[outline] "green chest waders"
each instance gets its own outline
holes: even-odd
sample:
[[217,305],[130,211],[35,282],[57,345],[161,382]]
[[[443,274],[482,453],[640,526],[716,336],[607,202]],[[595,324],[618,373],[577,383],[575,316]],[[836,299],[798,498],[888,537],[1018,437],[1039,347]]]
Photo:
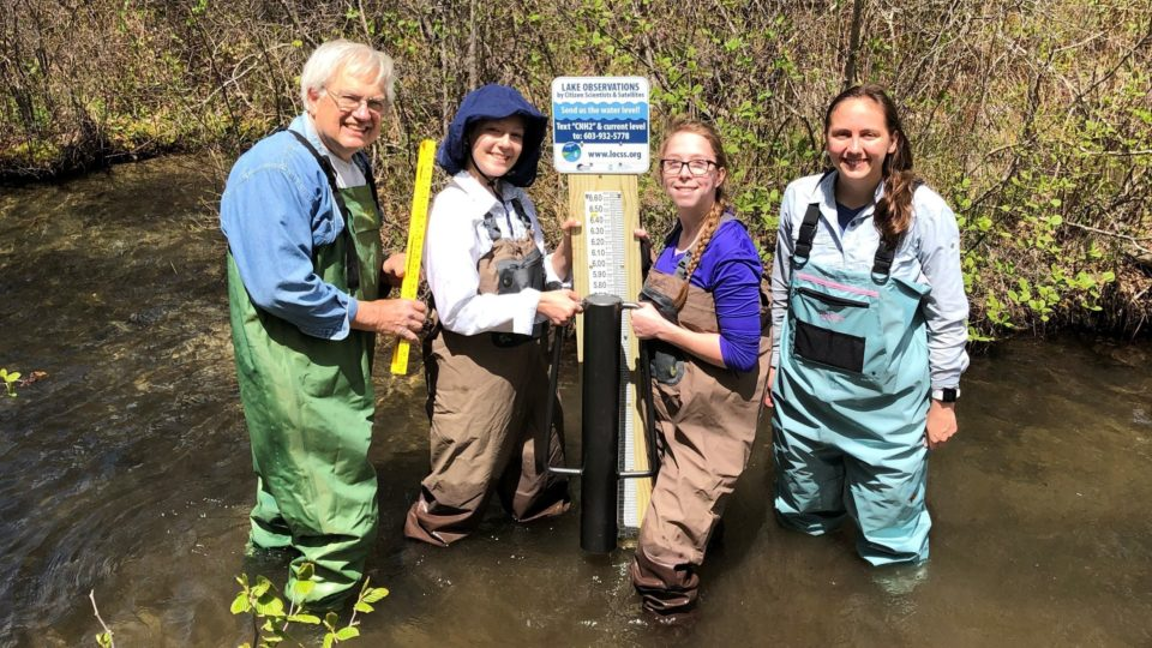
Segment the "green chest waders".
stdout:
[[[316,565],[316,586],[304,600],[314,602],[349,594],[360,579],[377,529],[376,474],[368,458],[374,409],[371,369],[374,335],[353,329],[343,341],[326,340],[306,335],[294,325],[260,310],[250,301],[230,252],[228,256],[229,296],[235,359],[258,483],[257,503],[251,514],[251,544],[262,548],[289,547],[299,552],[292,565],[310,561]],[[321,279],[361,300],[376,300],[382,255],[379,232],[381,220],[371,184],[346,190],[334,188],[336,203],[345,219],[345,229],[332,243],[313,250],[314,271]]]
[[777,477],[776,509],[783,524],[817,536],[838,526],[847,513],[859,526],[857,549],[863,558],[874,565],[927,560],[930,519],[924,502],[927,460],[924,434],[930,387],[926,324],[920,304],[930,287],[889,275],[894,253],[882,242],[871,272],[826,268],[808,259],[821,215],[817,203],[808,207],[793,257],[787,316],[781,331],[779,364],[773,392],[774,453]]

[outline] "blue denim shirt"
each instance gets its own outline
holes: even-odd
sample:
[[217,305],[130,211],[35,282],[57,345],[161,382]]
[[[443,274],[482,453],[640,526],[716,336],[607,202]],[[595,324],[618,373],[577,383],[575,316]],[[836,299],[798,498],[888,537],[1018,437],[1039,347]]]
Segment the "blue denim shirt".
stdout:
[[[955,388],[969,363],[966,351],[968,303],[964,288],[959,248],[960,236],[954,215],[941,196],[922,184],[914,192],[912,201],[913,215],[911,225],[895,254],[890,275],[929,285],[931,290],[922,303],[928,331],[929,360],[932,389]],[[815,174],[790,183],[782,199],[779,228],[772,274],[773,330],[779,333],[787,312],[792,253],[809,203],[819,202],[821,216],[809,258],[825,267],[867,272],[871,269],[880,237],[872,220],[875,204],[883,195],[883,182],[878,186],[873,203],[865,207],[841,231],[834,195],[835,172],[823,177]],[[779,358],[779,337],[774,335],[772,366],[777,366]]]
[[[322,339],[339,340],[347,337],[357,306],[355,298],[323,281],[313,271],[313,248],[334,242],[345,226],[324,173],[309,152],[288,132],[279,132],[263,139],[241,156],[231,170],[221,201],[221,226],[247,292],[256,306],[299,327],[302,332]],[[322,155],[327,153],[307,115],[302,114],[294,119],[289,128],[304,135]]]

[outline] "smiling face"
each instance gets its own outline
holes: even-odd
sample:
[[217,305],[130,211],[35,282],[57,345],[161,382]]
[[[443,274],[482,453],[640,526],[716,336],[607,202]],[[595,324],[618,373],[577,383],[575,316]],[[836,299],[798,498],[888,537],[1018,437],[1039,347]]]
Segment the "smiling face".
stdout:
[[500,178],[512,170],[518,160],[523,149],[525,126],[523,118],[515,115],[498,120],[483,120],[470,127],[469,138],[471,145],[471,156],[466,167],[475,177],[478,171],[488,179]]
[[[708,139],[696,133],[685,131],[675,133],[665,141],[661,154],[661,176],[664,189],[672,199],[681,213],[707,214],[716,199],[716,191],[726,179],[726,169],[716,166],[717,155]],[[694,161],[708,161],[707,170],[703,175],[695,176],[687,163]]]
[[873,192],[882,179],[885,158],[896,152],[900,135],[889,131],[882,106],[869,98],[861,97],[847,99],[838,104],[830,114],[826,136],[826,149],[833,165],[839,173],[838,181],[868,193]]
[[[348,74],[341,69],[323,89],[307,91],[311,102],[308,110],[322,143],[334,154],[347,162],[358,151],[370,145],[378,138],[381,128],[382,116],[368,108],[367,102],[384,99],[384,89],[372,83]],[[340,109],[339,102],[349,102],[361,99],[353,110]]]

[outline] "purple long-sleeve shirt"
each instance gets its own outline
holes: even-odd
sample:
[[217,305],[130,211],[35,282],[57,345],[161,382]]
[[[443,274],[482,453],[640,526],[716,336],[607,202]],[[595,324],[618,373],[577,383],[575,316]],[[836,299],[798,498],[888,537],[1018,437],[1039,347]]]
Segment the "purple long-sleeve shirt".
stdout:
[[[738,371],[750,371],[757,365],[761,327],[759,288],[763,269],[756,248],[740,221],[730,220],[719,224],[690,279],[690,284],[711,293],[715,302],[717,319],[720,331],[720,348],[725,367]],[[675,244],[679,231],[679,227],[669,238],[654,267],[664,273],[673,275],[683,254],[676,254]]]

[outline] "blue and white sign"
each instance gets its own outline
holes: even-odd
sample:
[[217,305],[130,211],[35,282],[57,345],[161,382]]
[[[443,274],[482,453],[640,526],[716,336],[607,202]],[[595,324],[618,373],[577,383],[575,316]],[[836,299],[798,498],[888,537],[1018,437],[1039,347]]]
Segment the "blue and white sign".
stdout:
[[650,164],[649,139],[649,83],[644,77],[559,77],[552,82],[553,152],[555,170],[562,173],[613,174],[642,174],[648,171]]

